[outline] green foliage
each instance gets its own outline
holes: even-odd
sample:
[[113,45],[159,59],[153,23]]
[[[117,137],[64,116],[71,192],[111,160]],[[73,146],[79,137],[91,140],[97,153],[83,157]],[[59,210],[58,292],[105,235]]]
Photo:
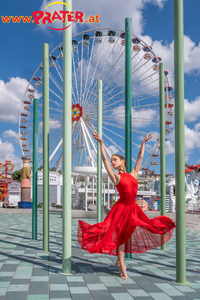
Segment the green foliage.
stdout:
[[40,172],[43,168],[43,166],[40,166],[38,169]]
[[19,170],[15,170],[17,171],[13,172],[12,176],[13,180],[15,180],[21,182],[21,169]]

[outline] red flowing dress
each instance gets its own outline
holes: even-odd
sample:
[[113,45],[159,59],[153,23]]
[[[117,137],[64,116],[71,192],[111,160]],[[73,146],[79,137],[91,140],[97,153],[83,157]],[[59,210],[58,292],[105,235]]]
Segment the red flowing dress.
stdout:
[[120,173],[120,181],[116,187],[119,193],[120,197],[108,214],[104,221],[96,224],[92,225],[78,219],[78,241],[82,249],[87,251],[90,253],[107,253],[111,255],[118,255],[118,246],[125,243],[125,252],[134,253],[141,253],[158,247],[169,241],[172,236],[173,230],[175,227],[175,223],[169,218],[165,216],[160,216],[150,219],[145,214],[135,201],[136,200],[138,183],[135,177],[128,173]]

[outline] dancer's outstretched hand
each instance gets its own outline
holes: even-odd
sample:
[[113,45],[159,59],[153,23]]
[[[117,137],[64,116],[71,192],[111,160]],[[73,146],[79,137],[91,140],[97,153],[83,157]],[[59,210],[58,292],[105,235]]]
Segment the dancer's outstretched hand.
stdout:
[[144,138],[143,142],[144,140],[145,144],[148,140],[152,138],[152,133],[150,133]]
[[93,133],[93,138],[97,140],[96,141],[100,143],[103,142],[103,141],[99,134],[95,131]]

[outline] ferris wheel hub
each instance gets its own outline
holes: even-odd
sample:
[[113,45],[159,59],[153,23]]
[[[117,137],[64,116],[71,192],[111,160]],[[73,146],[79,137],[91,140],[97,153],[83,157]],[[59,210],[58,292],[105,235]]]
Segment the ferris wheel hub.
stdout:
[[79,105],[81,104],[76,103],[78,104],[73,104],[72,107],[72,122],[78,121],[82,116],[83,114],[83,107]]

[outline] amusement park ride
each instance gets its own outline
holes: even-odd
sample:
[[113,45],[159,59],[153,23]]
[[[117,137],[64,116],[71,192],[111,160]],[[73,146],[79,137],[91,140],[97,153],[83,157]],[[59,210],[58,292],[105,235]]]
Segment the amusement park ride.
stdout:
[[[103,108],[102,125],[103,135],[107,156],[111,157],[113,150],[124,155],[125,132],[124,117],[125,109],[124,105],[125,101],[125,65],[124,61],[125,55],[125,33],[122,29],[100,28],[86,31],[75,35],[72,40],[72,160],[72,166],[77,168],[96,167],[95,163],[97,152],[96,144],[92,137],[93,129],[97,130],[97,80],[101,79],[103,86],[102,102]],[[153,114],[154,110],[159,110],[159,65],[161,58],[154,53],[152,47],[136,36],[132,34],[132,51],[131,55],[132,75],[132,116],[133,154],[132,160],[135,161],[141,139],[147,134],[149,124],[155,127],[153,131],[157,130],[156,125],[159,121]],[[63,141],[62,136],[63,86],[63,44],[61,43],[49,54],[49,114],[49,166],[57,171],[61,170],[63,157],[62,148]],[[33,136],[33,98],[39,98],[39,108],[38,155],[38,166],[42,164],[43,154],[42,131],[42,122],[43,102],[42,98],[43,74],[43,66],[41,62],[33,75],[26,89],[22,102],[19,119],[19,135],[22,154],[31,157],[32,164],[33,146],[32,140]],[[168,80],[168,71],[164,71],[165,113],[165,136],[171,132],[170,126],[173,109],[172,89]],[[160,152],[160,137],[154,136],[157,140],[152,150],[146,149],[142,171],[158,165],[157,159]],[[140,126],[146,128],[146,132],[139,130]]]
[[[12,178],[8,178],[8,172],[13,170],[14,169],[14,165],[10,162],[12,161],[6,161],[5,164],[0,163],[0,201],[3,201],[5,196],[9,195],[7,193],[8,187],[8,183],[12,182],[13,180]],[[4,176],[2,175],[3,173],[4,175]]]
[[186,173],[193,171],[197,172],[198,174],[200,171],[200,164],[196,165],[192,165],[186,164],[184,165],[188,168],[185,170],[185,174]]

